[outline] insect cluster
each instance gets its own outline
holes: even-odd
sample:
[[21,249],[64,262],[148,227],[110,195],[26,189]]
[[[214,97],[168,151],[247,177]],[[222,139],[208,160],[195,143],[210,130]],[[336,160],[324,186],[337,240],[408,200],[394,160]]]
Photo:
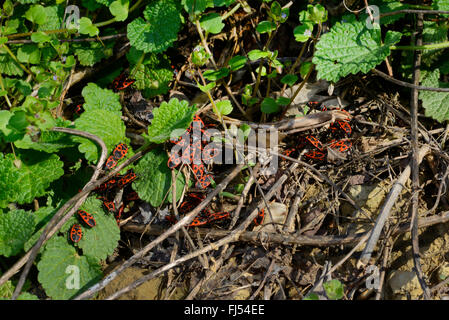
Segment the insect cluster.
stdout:
[[[137,175],[130,169],[126,174],[122,175],[118,174],[112,178],[98,186],[94,191],[98,193],[98,198],[102,200],[103,204],[107,211],[113,213],[119,225],[121,217],[127,202],[138,200],[138,196],[136,192],[128,190],[125,194],[121,205],[117,211],[116,204],[115,206],[114,198],[116,191],[124,188],[137,178]],[[117,164],[117,162],[125,157],[128,151],[128,148],[125,143],[121,143],[115,147],[112,153],[108,158],[105,165],[105,169],[113,169]],[[80,241],[83,235],[81,226],[78,224],[74,224],[69,231],[69,235],[71,240],[76,243]],[[92,215],[82,210],[78,210],[78,215],[82,220],[86,224],[90,227],[94,227],[96,223]]]
[[[352,143],[348,137],[352,134],[352,128],[349,122],[350,121],[349,117],[344,120],[337,120],[330,125],[329,130],[324,136],[330,137],[330,141],[327,143],[330,149],[335,150],[341,153],[345,153],[351,149]],[[313,135],[308,135],[300,137],[300,141],[296,148],[290,148],[283,153],[289,157],[294,152],[301,149],[308,148],[311,149],[305,153],[304,156],[310,159],[321,161],[326,160],[326,152],[327,150],[322,142]],[[309,108],[316,108],[320,103],[313,101],[308,103]],[[319,110],[326,111],[326,107],[322,106]],[[340,110],[342,111],[348,113],[344,110]]]
[[206,130],[204,130],[205,126],[201,118],[197,115],[195,115],[192,124],[180,138],[169,140],[178,147],[172,149],[169,159],[167,164],[169,168],[174,168],[178,166],[182,163],[191,164],[191,168],[197,181],[195,187],[203,189],[207,188],[211,184],[213,176],[207,172],[205,162],[210,163],[217,157],[219,153],[218,149],[213,146],[213,144],[208,144],[205,148],[204,143],[210,139],[210,136]]

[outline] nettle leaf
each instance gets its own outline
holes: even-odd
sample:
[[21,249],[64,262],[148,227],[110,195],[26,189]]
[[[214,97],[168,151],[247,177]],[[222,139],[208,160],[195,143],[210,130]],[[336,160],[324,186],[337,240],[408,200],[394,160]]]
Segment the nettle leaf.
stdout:
[[0,47],[0,70],[2,70],[2,74],[8,75],[11,76],[22,76],[24,72],[20,67],[18,63],[11,58],[9,54]]
[[168,47],[172,46],[173,42],[177,39],[177,35],[180,28],[181,22],[180,12],[176,0],[158,0],[152,2],[145,8],[144,13],[145,20],[140,17],[128,24],[127,29],[127,35],[131,45],[142,51],[158,53],[165,51]]
[[82,95],[84,98],[85,102],[83,105],[83,107],[86,112],[96,110],[106,110],[121,116],[121,106],[120,101],[119,94],[115,93],[111,90],[107,89],[103,89],[94,83],[89,83],[82,89]]
[[[152,206],[157,207],[162,204],[164,200],[172,201],[172,196],[171,185],[172,177],[171,170],[167,167],[168,157],[165,151],[161,149],[153,149],[142,157],[142,158],[136,166],[135,169],[136,174],[141,177],[141,178],[133,182],[132,187],[138,194],[141,199],[150,203]],[[180,200],[185,183],[184,175],[176,170],[174,171],[177,177],[176,184],[176,200]]]
[[5,213],[0,213],[0,255],[8,257],[18,254],[23,248],[25,243],[31,236],[33,232],[35,223],[33,214],[31,212],[22,210],[15,210]]
[[59,29],[61,26],[62,21],[64,14],[64,8],[65,7],[56,5],[54,6],[48,6],[44,7],[45,13],[47,16],[47,21],[44,23],[39,25],[38,29],[39,31],[54,30]]
[[105,43],[106,49],[102,44],[98,42],[78,43],[72,43],[70,48],[74,49],[74,52],[82,66],[91,66],[105,58],[111,57],[113,53],[112,49],[114,45],[115,41],[109,41]]
[[211,13],[204,16],[200,19],[200,24],[202,28],[208,32],[213,34],[217,34],[221,32],[225,25],[222,22],[221,14],[220,16],[218,13]]
[[360,72],[366,73],[374,67],[382,62],[386,57],[390,55],[390,47],[396,43],[401,39],[402,33],[391,31],[387,31],[384,41],[382,42],[380,29],[368,29],[364,22],[356,21],[352,15],[352,21],[344,23],[337,22],[328,33],[323,34],[316,47],[316,51],[312,62],[316,64],[319,79],[325,79],[332,82],[336,82],[342,77]]
[[166,55],[150,53],[145,54],[144,60],[139,65],[138,62],[143,52],[132,47],[131,48],[127,56],[130,66],[130,73],[133,74],[136,81],[134,84],[137,89],[142,90],[142,93],[145,98],[151,98],[157,95],[167,93],[169,89],[169,84],[173,79],[173,71]]
[[[102,207],[102,201],[91,195],[79,209],[91,213],[96,221],[96,227],[91,228],[82,223],[81,225],[83,233],[83,237],[77,246],[82,249],[84,255],[92,258],[96,260],[104,260],[113,253],[118,244],[120,237],[120,230],[114,217],[112,214],[106,214]],[[78,218],[75,213],[60,230],[65,234],[66,234],[74,223],[80,223]]]
[[[75,144],[70,135],[64,133],[45,130],[42,130],[37,141],[33,141],[30,135],[25,135],[22,140],[15,141],[15,146],[22,149],[32,149],[38,151],[42,151],[48,153],[53,153],[57,152],[62,149],[67,148],[73,147]],[[69,121],[65,121],[60,119],[56,119],[55,125],[59,127],[67,127],[70,123]]]
[[56,154],[49,154],[33,151],[24,151],[16,152],[20,163],[19,167],[14,164],[14,154],[0,155],[0,207],[6,207],[9,202],[16,202],[20,204],[29,203],[34,199],[45,194],[47,189],[52,181],[56,180],[64,174],[63,163]]
[[[24,251],[30,250],[35,244],[38,240],[44,229],[46,224],[56,213],[57,209],[50,207],[41,207],[38,211],[34,212],[34,217],[35,221],[34,232],[32,236],[25,242],[24,247]],[[40,250],[41,253],[43,251],[44,247],[43,246]]]
[[[168,103],[164,101],[159,108],[154,108],[153,113],[154,117],[151,124],[148,128],[148,134],[143,136],[151,142],[158,143],[162,143],[172,138],[178,137],[182,135],[184,131],[188,128],[193,120],[193,117],[197,110],[195,107],[189,107],[187,100],[180,101],[176,98],[172,98]],[[173,136],[171,135],[177,133]]]
[[[449,11],[449,0],[434,0],[432,3],[433,8],[436,10],[440,10]],[[449,15],[445,15],[443,16],[447,16]]]
[[332,280],[324,283],[323,282],[323,287],[329,299],[334,300],[338,300],[343,298],[344,294],[344,289],[343,285],[339,280],[335,279]]
[[[119,114],[106,110],[97,110],[85,111],[79,118],[75,120],[75,127],[76,129],[88,132],[98,136],[103,140],[107,147],[110,153],[116,145],[122,142],[127,143],[128,141],[125,135],[125,126]],[[101,148],[91,140],[77,136],[72,138],[80,144],[78,148],[80,152],[85,154],[86,159],[91,162],[97,161],[101,152]]]
[[102,278],[101,266],[94,259],[84,256],[80,256],[77,252],[75,247],[64,238],[58,236],[49,240],[45,246],[45,249],[37,266],[39,272],[38,279],[48,296],[54,299],[69,299],[79,294],[98,281]]
[[[447,29],[438,23],[430,21],[424,21],[423,36],[423,43],[430,43],[434,44],[443,42],[447,40]],[[442,54],[443,54],[443,50],[433,49],[435,50],[422,50],[422,60],[426,65],[431,66],[434,61]],[[411,51],[410,55],[414,54]]]
[[[419,97],[422,101],[423,108],[425,109],[425,115],[434,119],[440,122],[442,122],[449,119],[449,93],[444,92],[425,91],[423,90],[419,92]],[[427,72],[422,81],[421,85],[430,87],[434,87],[449,88],[449,83],[444,83],[439,81],[440,75],[439,69],[436,69],[430,72]]]
[[124,21],[128,17],[129,1],[130,0],[117,0],[113,2],[112,2],[110,6],[109,7],[111,13],[115,18],[118,21]]
[[[386,13],[406,9],[410,7],[406,4],[404,4],[396,0],[373,0],[375,1],[370,1],[370,5],[374,5],[379,7],[379,13]],[[381,17],[379,21],[381,25],[387,25],[391,24],[405,16],[405,14],[396,14],[391,16]],[[360,16],[360,21],[366,21],[366,19],[370,19],[369,15],[363,11],[364,13]]]

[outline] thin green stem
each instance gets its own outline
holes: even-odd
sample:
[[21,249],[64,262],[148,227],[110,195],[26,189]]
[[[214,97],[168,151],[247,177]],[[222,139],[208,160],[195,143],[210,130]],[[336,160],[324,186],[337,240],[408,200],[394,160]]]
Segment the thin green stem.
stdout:
[[137,62],[137,64],[135,66],[133,71],[130,76],[132,78],[134,78],[135,75],[143,61],[145,56],[145,52],[143,52],[141,56]]
[[391,46],[390,49],[393,50],[412,50],[410,51],[417,50],[429,50],[440,49],[449,48],[449,42],[441,42],[443,43],[430,44],[419,46],[412,45],[406,46]]
[[229,12],[225,13],[222,17],[222,21],[227,19],[228,17],[232,15],[241,7],[241,3],[238,3],[237,5],[232,8]]
[[[13,108],[12,107],[11,103],[7,94],[7,91],[4,97],[9,107],[9,108]],[[0,74],[0,85],[2,90],[5,91],[6,91],[6,90],[3,83],[3,79],[1,73]]]

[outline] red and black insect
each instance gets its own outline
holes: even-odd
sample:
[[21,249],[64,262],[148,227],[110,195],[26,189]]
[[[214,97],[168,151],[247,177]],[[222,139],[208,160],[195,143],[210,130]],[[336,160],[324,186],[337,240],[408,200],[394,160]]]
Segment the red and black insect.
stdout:
[[103,203],[104,207],[110,212],[115,212],[116,210],[116,209],[114,201],[104,200]]
[[105,167],[106,169],[110,169],[114,168],[117,164],[117,162],[114,157],[113,155],[112,155],[108,157],[106,161]]
[[303,155],[310,159],[322,161],[325,159],[325,153],[317,150],[312,150],[308,152]]
[[74,112],[78,115],[82,115],[80,114],[83,113],[85,111],[82,104],[77,104],[79,105],[75,106]]
[[81,219],[89,226],[91,227],[95,227],[96,226],[96,222],[93,216],[89,213],[83,210],[78,210],[78,214]]
[[132,80],[128,79],[124,72],[121,74],[113,80],[112,84],[113,88],[115,91],[124,90],[135,82],[135,80]]
[[262,209],[258,212],[258,216],[256,218],[255,217],[253,221],[256,226],[261,225],[263,222],[265,214],[265,210],[264,208]]
[[113,158],[117,161],[123,158],[127,154],[128,150],[128,148],[126,144],[122,143],[119,143],[114,149],[112,153]]
[[117,213],[115,214],[115,218],[117,222],[118,225],[120,225],[121,218],[124,211],[125,206],[126,205],[122,204],[119,209]]
[[352,143],[350,140],[346,139],[340,139],[342,140],[334,141],[336,140],[331,141],[330,148],[335,149],[342,153],[347,151],[352,147]]
[[133,191],[128,193],[125,196],[125,200],[128,201],[135,201],[140,199],[137,193],[138,192]]
[[315,137],[311,135],[309,135],[305,137],[305,138],[311,145],[320,150],[323,150],[323,147],[320,141]]
[[137,179],[137,175],[134,172],[130,171],[129,170],[124,176],[119,179],[117,183],[117,187],[120,189],[124,187],[127,183],[128,184],[136,179]]
[[79,242],[82,238],[83,234],[81,227],[79,224],[73,224],[69,232],[70,239],[75,243]]
[[207,219],[208,219],[208,223],[212,223],[212,222],[224,219],[230,218],[230,213],[228,212],[216,212],[218,213],[213,213],[208,216]]

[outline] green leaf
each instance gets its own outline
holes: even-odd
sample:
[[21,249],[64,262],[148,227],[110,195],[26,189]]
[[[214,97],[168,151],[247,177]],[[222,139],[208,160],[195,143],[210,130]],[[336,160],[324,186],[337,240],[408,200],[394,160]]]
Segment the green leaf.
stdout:
[[111,90],[107,89],[103,89],[94,83],[89,83],[82,89],[82,95],[84,98],[85,103],[83,105],[84,111],[102,110],[106,110],[118,115],[121,116],[121,107],[119,95]]
[[44,24],[47,20],[47,15],[43,6],[39,5],[35,5],[31,7],[30,7],[25,14],[25,18],[33,23],[38,24]]
[[124,21],[128,17],[129,1],[130,0],[117,0],[113,2],[112,3],[109,8],[111,13],[116,19],[118,21]]
[[225,77],[229,75],[229,69],[227,68],[222,68],[216,71],[214,70],[208,70],[204,71],[203,75],[205,79],[212,81],[216,81]]
[[344,292],[343,284],[338,280],[337,279],[333,279],[333,280],[323,283],[323,287],[329,299],[334,300],[338,300],[343,298]]
[[39,25],[38,30],[38,31],[55,30],[61,28],[61,24],[64,16],[64,7],[62,6],[55,5],[53,6],[48,6],[44,7],[45,13],[47,17],[47,21],[44,23]]
[[[54,299],[69,299],[79,294],[101,279],[102,274],[100,265],[94,260],[84,256],[80,256],[73,245],[69,243],[66,238],[57,236],[51,239],[47,242],[45,249],[37,266],[39,272],[38,279],[48,296]],[[71,276],[76,279],[76,275],[79,275],[79,286],[78,290],[76,281],[71,281]]]
[[212,82],[208,83],[209,84],[203,86],[203,85],[198,84],[199,89],[203,92],[205,93],[213,89],[216,85],[216,83],[215,82]]
[[304,79],[309,72],[313,65],[311,62],[303,62],[300,67],[300,74],[303,79]]
[[391,31],[387,31],[384,41],[382,42],[380,29],[370,29],[366,28],[365,23],[356,21],[353,17],[352,21],[344,23],[337,22],[328,33],[323,34],[317,45],[315,55],[312,61],[316,64],[319,79],[325,79],[332,82],[336,82],[342,77],[360,72],[366,73],[374,67],[384,61],[385,58],[390,55],[390,47],[396,43],[401,39],[402,33]]
[[0,255],[8,257],[16,255],[23,249],[25,242],[29,239],[33,232],[35,223],[33,215],[31,212],[22,210],[15,210],[5,213],[0,213]]
[[197,66],[203,66],[207,61],[210,57],[210,54],[207,53],[204,47],[200,46],[196,46],[193,51],[191,55],[192,63],[196,65]]
[[[449,93],[444,92],[425,91],[423,90],[419,92],[419,97],[422,101],[423,108],[425,109],[425,115],[434,119],[440,122],[442,122],[449,119]],[[445,88],[449,88],[449,83],[444,83],[439,81],[440,75],[439,69],[434,69],[436,70],[427,73],[422,81],[421,85],[430,87]]]
[[[432,3],[433,8],[436,10],[440,10],[449,11],[449,0],[434,0]],[[445,15],[443,16],[447,16],[449,15]]]
[[312,293],[308,295],[302,300],[319,300],[319,298],[317,294],[316,293]]
[[97,35],[99,34],[99,30],[96,26],[92,24],[92,22],[89,18],[85,17],[83,17],[79,19],[79,32],[82,34],[87,34],[92,37]]
[[[32,149],[38,151],[42,151],[48,153],[53,153],[57,152],[62,149],[67,148],[73,147],[75,144],[70,135],[64,133],[44,130],[41,130],[37,141],[33,141],[29,135],[25,135],[22,140],[15,141],[15,146],[22,149]],[[57,118],[57,126],[62,127],[66,127],[68,124]]]
[[257,26],[256,28],[257,32],[262,33],[260,34],[266,33],[270,33],[276,29],[276,24],[270,21],[261,21]]
[[[157,207],[163,203],[164,199],[171,201],[171,182],[172,178],[171,171],[167,166],[168,158],[166,152],[161,149],[154,149],[144,155],[135,168],[136,174],[143,178],[134,181],[132,187],[138,194],[141,199],[150,203],[153,207]],[[176,197],[178,201],[181,196],[185,183],[183,174],[175,170],[175,173],[177,177],[176,184]]]
[[34,64],[39,64],[40,62],[41,53],[37,45],[33,44],[25,44],[19,48],[17,53],[17,57],[20,62]]
[[259,50],[257,49],[251,50],[253,51],[248,52],[248,57],[251,61],[255,61],[260,59],[262,58],[266,58],[271,56],[272,54],[271,52]]
[[261,111],[268,114],[275,113],[279,111],[280,109],[275,99],[271,98],[264,98],[264,99],[261,105]]
[[217,13],[211,13],[204,16],[200,19],[200,24],[202,28],[208,32],[213,34],[217,34],[221,32],[225,25],[222,23],[222,19],[220,15]]
[[106,49],[102,44],[98,42],[76,43],[71,43],[71,48],[74,49],[74,52],[82,66],[91,66],[105,58],[111,57],[113,53],[112,48],[114,45],[114,41],[109,41],[105,43]]
[[315,5],[309,5],[311,4],[307,5],[307,10],[301,11],[299,14],[299,18],[300,22],[304,23],[309,22],[313,24],[323,23],[323,22],[327,21],[327,12],[323,6],[319,4]]
[[[80,208],[80,209],[92,214],[96,222],[96,226],[92,228],[88,227],[84,224],[81,224],[83,233],[83,236],[81,240],[77,245],[82,249],[84,255],[92,258],[96,260],[104,260],[113,253],[118,244],[120,237],[120,230],[113,215],[108,213],[107,215],[102,207],[102,201],[91,195],[85,202]],[[68,232],[71,227],[75,223],[79,223],[79,218],[73,215],[61,229],[62,232]]]
[[197,15],[203,12],[210,5],[209,0],[182,0],[181,3],[183,6],[186,12],[190,15]]
[[291,100],[289,98],[283,97],[281,96],[276,99],[276,103],[279,105],[285,106],[289,104]]
[[237,55],[235,56],[229,60],[229,66],[231,71],[235,71],[240,69],[244,67],[247,61],[247,58],[243,56]]
[[[423,35],[423,43],[430,43],[434,44],[443,42],[447,41],[447,29],[441,25],[435,22],[429,21],[424,21]],[[435,50],[422,50],[422,60],[425,65],[431,66],[438,58],[442,53],[443,55],[443,50],[433,49]],[[414,53],[410,52],[408,54],[412,55]]]
[[51,37],[44,32],[40,31],[36,32],[34,32],[31,36],[31,40],[36,43],[42,43],[49,42],[51,41]]
[[296,26],[293,32],[294,34],[295,40],[299,42],[306,42],[312,35],[313,29],[313,25],[308,23],[305,24],[302,25]]
[[4,156],[0,153],[0,207],[6,207],[9,202],[16,202],[20,204],[30,203],[36,198],[44,195],[51,182],[62,176],[64,172],[63,168],[63,163],[56,154],[49,154],[33,151],[24,151],[16,152],[18,159],[22,162],[19,169],[14,163],[15,158],[13,154],[8,154]]
[[[107,146],[109,152],[111,152],[116,145],[122,142],[126,143],[128,139],[126,138],[125,133],[126,128],[119,115],[115,112],[107,110],[101,110],[97,109],[95,110],[85,111],[79,118],[75,120],[75,128],[79,130],[91,133],[101,138]],[[85,154],[86,159],[91,162],[95,162],[99,158],[101,151],[100,147],[90,140],[80,137],[73,137],[74,141],[81,142],[78,148],[80,152]]]
[[133,74],[136,81],[134,84],[137,89],[142,91],[143,96],[147,98],[151,98],[157,95],[167,93],[169,89],[169,84],[173,79],[173,70],[169,61],[166,55],[150,53],[145,54],[144,60],[139,64],[138,62],[143,52],[132,47],[127,55],[127,57],[130,64],[130,73]]
[[19,75],[17,76],[22,76],[24,72],[20,67],[18,63],[11,58],[9,54],[7,54],[1,47],[0,50],[0,69],[2,73],[2,74],[12,76]]
[[214,5],[215,7],[228,6],[234,3],[236,1],[234,0],[214,0]]
[[298,76],[293,74],[287,74],[281,79],[281,83],[286,84],[290,86],[293,86],[296,82],[298,80]]
[[[162,143],[172,138],[178,137],[182,135],[184,131],[188,128],[193,120],[193,117],[197,110],[195,107],[189,107],[187,100],[180,101],[176,98],[172,98],[168,103],[164,101],[159,108],[154,108],[153,113],[154,117],[151,124],[148,128],[148,135],[144,136],[151,142],[158,143]],[[178,135],[172,136],[173,133],[179,133]]]
[[233,109],[233,107],[230,101],[228,100],[224,100],[216,102],[216,105],[217,109],[221,116],[223,115],[227,115],[231,113]]
[[152,52],[157,53],[165,51],[168,47],[172,46],[173,42],[177,39],[177,34],[180,28],[181,22],[180,13],[177,4],[175,0],[158,0],[153,2],[145,8],[144,13],[145,20],[139,17],[127,25],[127,35],[131,45],[145,52]]

